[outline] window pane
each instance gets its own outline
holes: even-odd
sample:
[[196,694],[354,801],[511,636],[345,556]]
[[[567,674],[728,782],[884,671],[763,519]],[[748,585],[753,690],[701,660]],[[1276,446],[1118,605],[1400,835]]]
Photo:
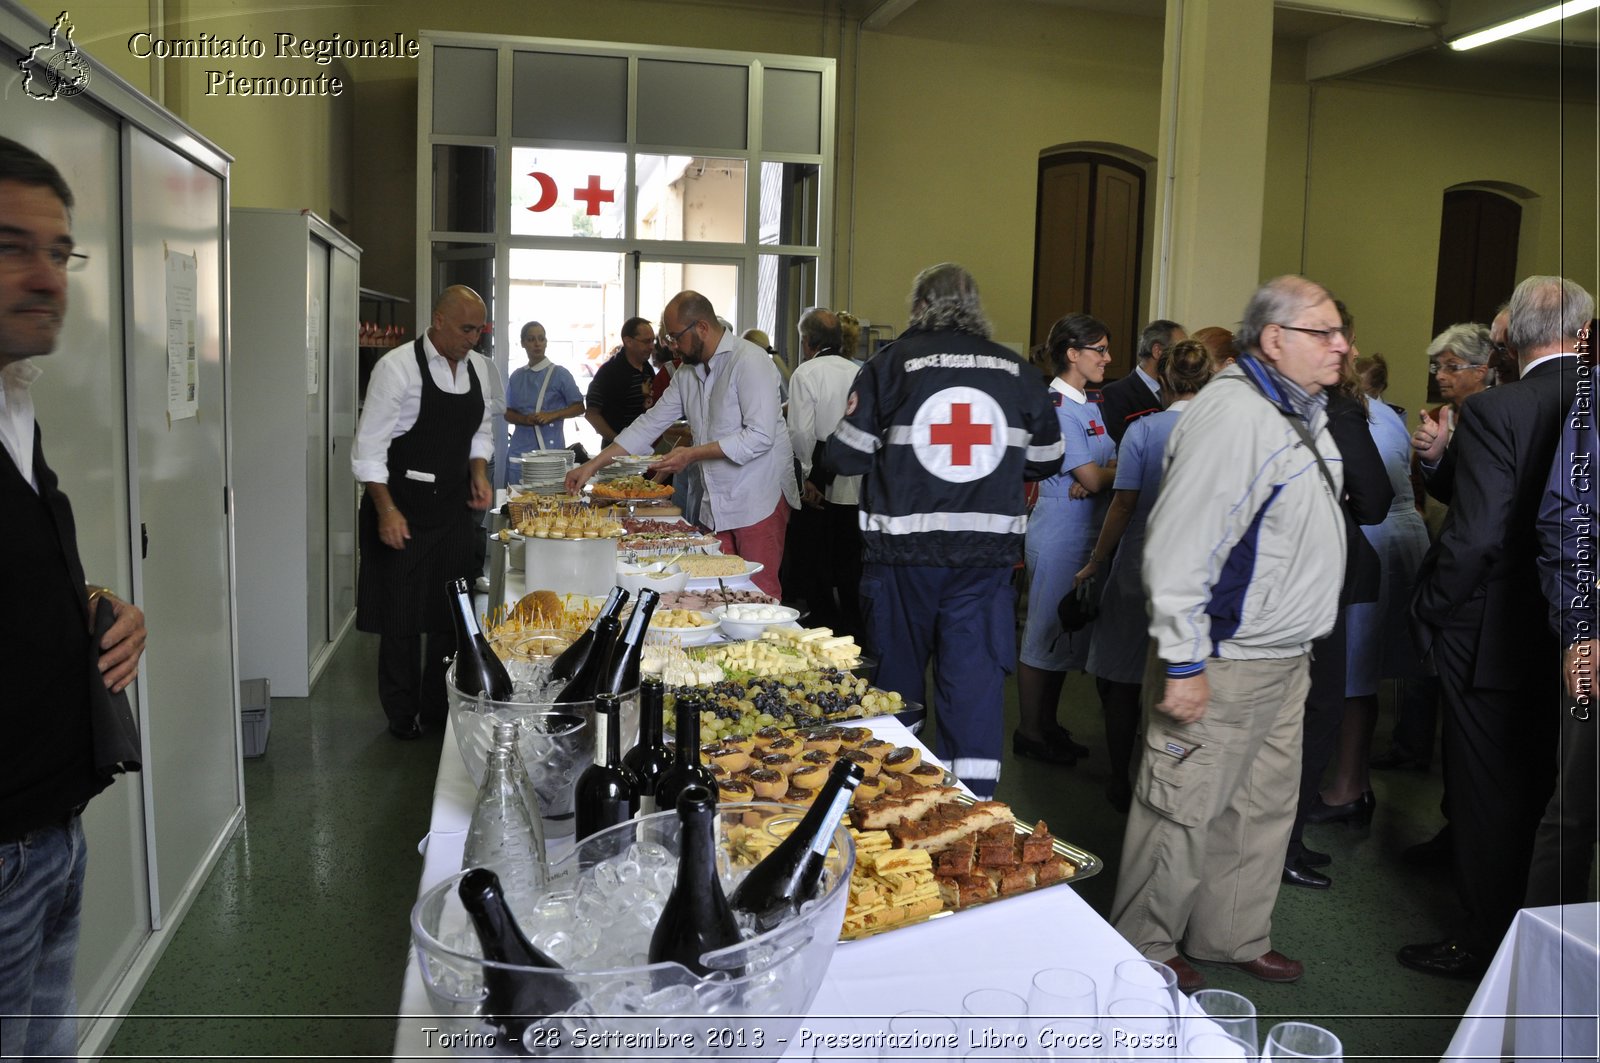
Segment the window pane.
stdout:
[[744,241],[746,166],[745,160],[694,156],[638,155],[636,161],[638,215],[636,233],[639,239],[734,242]]
[[640,60],[638,67],[637,139],[639,143],[745,149],[747,145],[749,67],[659,60]]
[[640,262],[638,295],[639,315],[658,323],[661,311],[679,291],[691,289],[705,295],[719,316],[734,325],[736,332],[743,332],[743,327],[738,319],[738,294],[741,268],[736,264],[649,260]]
[[439,231],[490,233],[494,231],[495,188],[495,157],[493,148],[451,145],[435,145],[433,155],[433,187],[434,191],[433,228]]
[[768,333],[775,347],[791,366],[798,363],[798,344],[797,329],[799,317],[806,308],[817,305],[816,258],[809,256],[786,256],[763,254],[758,258],[757,297],[757,326]]
[[451,47],[436,47],[433,51],[433,133],[440,135],[467,136],[495,136],[496,110],[496,74],[497,52],[490,49]]
[[626,57],[534,52],[516,52],[513,57],[512,137],[533,139],[620,142],[626,140],[627,64]]
[[540,148],[513,148],[512,178],[511,233],[521,235],[620,238],[624,235],[626,154],[618,152],[575,151]]
[[808,246],[817,246],[819,241],[819,208],[820,166],[816,164],[763,162],[761,172],[760,243]]
[[821,97],[822,77],[821,72],[767,69],[764,79],[762,143],[764,151],[803,154],[819,154],[821,150]]

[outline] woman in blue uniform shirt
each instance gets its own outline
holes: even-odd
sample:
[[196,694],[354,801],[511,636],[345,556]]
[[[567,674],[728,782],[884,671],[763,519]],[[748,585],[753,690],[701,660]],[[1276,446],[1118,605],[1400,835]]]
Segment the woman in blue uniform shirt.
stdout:
[[1028,607],[1018,671],[1020,721],[1012,740],[1014,755],[1069,765],[1087,753],[1055,719],[1065,673],[1085,666],[1092,625],[1073,632],[1062,631],[1056,610],[1061,600],[1073,587],[1073,577],[1090,555],[1106,510],[1114,477],[1115,444],[1107,432],[1097,403],[1090,401],[1087,391],[1101,383],[1110,358],[1106,325],[1090,315],[1075,312],[1058,320],[1049,332],[1044,353],[1053,376],[1049,388],[1062,433],[1065,454],[1060,474],[1042,482],[1026,531]]

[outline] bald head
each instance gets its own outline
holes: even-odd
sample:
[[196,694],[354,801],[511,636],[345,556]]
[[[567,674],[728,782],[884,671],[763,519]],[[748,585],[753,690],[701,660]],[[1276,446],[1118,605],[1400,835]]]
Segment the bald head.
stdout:
[[438,352],[453,364],[458,363],[477,345],[485,324],[486,308],[484,301],[472,288],[462,285],[453,285],[441,292],[434,305],[428,338]]
[[831,349],[837,353],[842,353],[843,344],[842,327],[839,315],[827,309],[818,307],[810,310],[803,314],[798,323],[798,329],[804,359],[810,359],[822,350]]
[[700,365],[712,357],[725,331],[708,299],[703,295],[692,290],[683,290],[671,299],[664,309],[660,323],[663,342],[673,349],[683,362],[690,365]]

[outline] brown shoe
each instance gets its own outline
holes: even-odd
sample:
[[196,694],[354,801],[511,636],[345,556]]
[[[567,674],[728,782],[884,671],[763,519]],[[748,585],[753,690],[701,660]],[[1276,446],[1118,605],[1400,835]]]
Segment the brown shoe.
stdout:
[[1289,958],[1275,950],[1271,950],[1251,961],[1226,964],[1264,981],[1279,983],[1297,982],[1303,976],[1303,965],[1298,961]]
[[1180,990],[1185,993],[1191,993],[1205,987],[1206,983],[1204,976],[1187,961],[1180,953],[1162,962],[1177,975],[1177,984]]

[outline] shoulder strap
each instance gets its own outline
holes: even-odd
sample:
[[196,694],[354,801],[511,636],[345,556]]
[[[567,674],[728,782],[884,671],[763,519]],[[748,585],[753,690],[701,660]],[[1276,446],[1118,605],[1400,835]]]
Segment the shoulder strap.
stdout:
[[[1271,403],[1292,427],[1310,450],[1327,485],[1336,503],[1341,502],[1341,494],[1323,457],[1317,447],[1307,427],[1301,418],[1296,414],[1286,411],[1275,403]],[[1271,401],[1247,373],[1240,378],[1270,403]]]

